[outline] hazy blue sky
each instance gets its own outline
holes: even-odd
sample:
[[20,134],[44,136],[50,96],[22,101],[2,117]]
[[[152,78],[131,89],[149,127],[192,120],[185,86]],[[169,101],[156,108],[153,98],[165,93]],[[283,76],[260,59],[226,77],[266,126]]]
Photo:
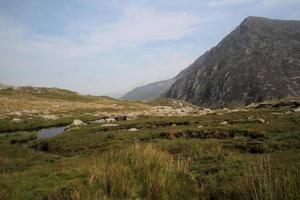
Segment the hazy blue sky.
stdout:
[[205,51],[217,44],[222,38],[236,27],[246,16],[260,16],[281,19],[300,19],[300,0],[159,0],[0,0],[0,82],[15,85],[51,86],[71,89],[81,93],[115,95],[120,95],[136,86],[151,82],[170,78],[189,65]]

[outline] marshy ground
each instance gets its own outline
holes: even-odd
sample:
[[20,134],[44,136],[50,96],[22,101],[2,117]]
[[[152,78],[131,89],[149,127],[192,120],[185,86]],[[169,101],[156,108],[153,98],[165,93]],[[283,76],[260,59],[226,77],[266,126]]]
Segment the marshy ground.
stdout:
[[[300,199],[300,112],[291,105],[274,106],[263,104],[257,108],[253,107],[236,109],[204,110],[185,103],[167,100],[149,103],[137,102],[126,102],[104,97],[81,96],[67,91],[46,89],[38,91],[31,88],[22,91],[8,90],[0,90],[0,132],[10,133],[0,137],[0,199],[45,199],[49,200],[64,199],[259,199]],[[63,133],[44,139],[37,139],[36,130],[41,128],[70,125],[74,119],[79,119],[86,124],[71,127]],[[100,119],[108,119],[126,115],[129,120],[112,121],[108,123],[90,123]],[[103,124],[117,124],[114,126],[103,126]]]

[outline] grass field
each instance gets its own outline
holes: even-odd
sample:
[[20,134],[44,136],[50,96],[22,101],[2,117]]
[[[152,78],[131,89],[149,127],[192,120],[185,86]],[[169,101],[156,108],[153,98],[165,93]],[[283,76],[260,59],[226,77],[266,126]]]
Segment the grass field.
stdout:
[[[68,123],[77,118],[88,120],[93,117],[88,117],[81,109],[64,110],[69,116],[56,121],[39,121],[38,116],[29,120],[29,116],[22,116],[23,121],[9,129],[10,118],[3,118],[0,124],[0,130],[25,131],[0,137],[0,199],[27,200],[90,199],[90,200],[105,199],[261,199],[265,200],[300,199],[300,112],[291,112],[289,108],[276,108],[258,109],[250,108],[229,112],[224,110],[201,116],[144,116],[136,120],[114,122],[120,126],[112,127],[104,127],[99,124],[91,124],[67,131],[55,137],[44,139],[37,139],[34,132],[26,132],[40,127]],[[140,108],[148,108],[162,103],[144,104],[140,102],[129,103],[111,100],[127,109],[136,105]],[[92,100],[78,100],[80,103],[98,101],[96,97],[85,97]],[[33,96],[37,100],[53,102],[49,98]],[[2,94],[2,98],[13,98],[6,94]],[[55,97],[53,101],[57,101],[62,98]],[[135,127],[138,131],[128,131]],[[68,103],[74,100],[62,100]],[[89,112],[93,113],[92,107]]]

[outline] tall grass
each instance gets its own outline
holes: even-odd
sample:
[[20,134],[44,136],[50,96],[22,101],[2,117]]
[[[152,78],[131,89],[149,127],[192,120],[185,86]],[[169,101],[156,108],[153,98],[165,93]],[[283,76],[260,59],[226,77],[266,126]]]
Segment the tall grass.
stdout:
[[196,196],[193,179],[189,174],[189,161],[180,157],[175,159],[167,153],[155,148],[151,145],[143,146],[137,144],[122,151],[115,151],[110,153],[105,157],[98,160],[92,165],[88,171],[88,177],[85,185],[77,188],[77,193],[73,191],[69,194],[70,199],[88,199],[92,200],[109,199],[147,199],[151,200],[172,199],[192,199]]
[[280,172],[272,168],[272,166],[269,155],[264,157],[260,158],[255,166],[251,167],[247,170],[246,169],[247,174],[242,181],[239,186],[238,193],[241,198],[247,200],[293,200],[300,199],[300,188],[299,171],[297,172],[287,171],[289,172]]

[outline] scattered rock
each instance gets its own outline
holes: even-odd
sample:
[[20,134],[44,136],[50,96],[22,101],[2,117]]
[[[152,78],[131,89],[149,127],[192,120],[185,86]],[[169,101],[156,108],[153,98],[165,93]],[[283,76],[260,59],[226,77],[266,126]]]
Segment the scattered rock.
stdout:
[[227,121],[224,121],[220,123],[220,124],[225,126],[229,124]]
[[22,116],[22,113],[18,111],[13,111],[15,112],[12,112],[8,115],[13,116]]
[[176,127],[176,124],[172,124],[171,127]]
[[256,106],[254,105],[256,104],[252,103],[251,104],[246,106],[248,108],[252,108]]
[[98,120],[92,122],[94,123],[101,123],[102,124],[106,122],[106,120],[105,119],[102,119]]
[[261,118],[257,120],[262,123],[266,123],[267,122],[263,119]]
[[293,114],[294,111],[286,111],[284,114],[288,115]]
[[104,120],[106,121],[104,122],[108,123],[115,122],[117,120],[113,118],[108,118]]
[[51,113],[47,110],[43,112],[43,114],[48,115]]
[[272,112],[272,115],[280,116],[285,114],[281,112],[280,112]]
[[86,124],[84,122],[78,119],[76,119],[74,120],[72,125],[75,126],[80,126]]
[[300,107],[295,109],[294,108],[294,112],[300,112]]
[[203,125],[199,125],[198,128],[203,128],[204,126]]
[[[136,115],[129,115],[126,117],[128,121],[137,120],[138,118],[138,116]],[[148,114],[148,113],[147,112],[147,114]]]
[[55,115],[45,115],[41,116],[42,119],[47,120],[55,120],[59,119],[59,117]]
[[134,128],[130,128],[128,131],[132,132],[137,131],[140,129]]
[[15,122],[20,122],[22,120],[19,118],[13,118],[12,121]]
[[104,127],[116,127],[120,125],[117,124],[104,124],[100,126]]
[[127,116],[125,115],[120,115],[113,118],[117,121],[123,121],[127,120]]

